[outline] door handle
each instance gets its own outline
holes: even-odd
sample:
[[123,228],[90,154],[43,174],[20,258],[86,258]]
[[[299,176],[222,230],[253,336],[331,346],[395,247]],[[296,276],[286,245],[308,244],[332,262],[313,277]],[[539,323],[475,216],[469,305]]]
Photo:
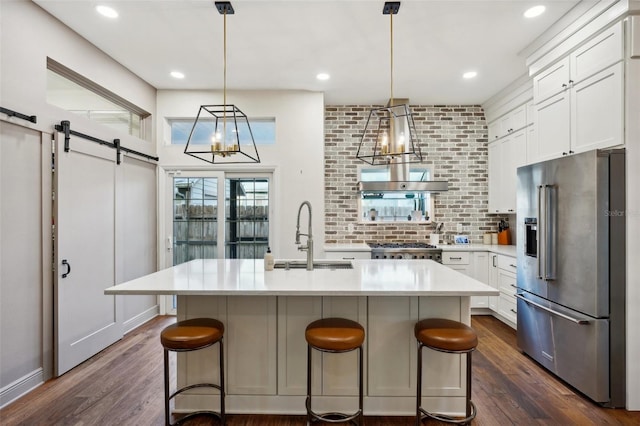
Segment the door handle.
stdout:
[[71,267],[67,260],[65,259],[62,260],[62,265],[67,267],[67,272],[62,274],[62,278],[66,278],[70,273],[71,271]]

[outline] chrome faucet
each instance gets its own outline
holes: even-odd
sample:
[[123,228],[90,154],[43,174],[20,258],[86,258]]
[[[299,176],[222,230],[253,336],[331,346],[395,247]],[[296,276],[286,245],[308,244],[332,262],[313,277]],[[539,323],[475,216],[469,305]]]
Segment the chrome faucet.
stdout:
[[[296,233],[296,238],[295,242],[298,246],[298,250],[303,251],[307,250],[307,267],[306,269],[310,271],[313,270],[313,248],[312,225],[312,209],[311,205],[309,201],[303,201],[300,206],[298,212],[297,218]],[[308,208],[309,213],[308,222],[308,233],[304,234],[300,233],[300,215],[302,208],[305,204]],[[301,245],[300,236],[303,235],[307,237],[307,245]]]

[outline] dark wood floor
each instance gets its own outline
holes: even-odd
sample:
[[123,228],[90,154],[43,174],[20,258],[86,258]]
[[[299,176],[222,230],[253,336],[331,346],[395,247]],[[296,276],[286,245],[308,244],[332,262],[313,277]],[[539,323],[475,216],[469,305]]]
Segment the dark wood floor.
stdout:
[[[122,340],[61,377],[50,381],[0,411],[0,424],[4,426],[16,425],[163,425],[162,352],[158,337],[161,329],[173,321],[173,317],[159,317],[128,335]],[[472,425],[640,425],[640,413],[598,407],[553,377],[517,350],[515,332],[494,318],[487,316],[477,316],[472,318],[472,325],[479,335],[479,345],[473,359],[473,398],[479,412]],[[228,426],[284,426],[305,425],[304,418],[299,416],[230,415]],[[413,419],[409,417],[366,417],[366,426],[413,426]],[[196,420],[189,424],[202,425],[209,423]],[[431,421],[424,424],[438,426],[439,422]]]

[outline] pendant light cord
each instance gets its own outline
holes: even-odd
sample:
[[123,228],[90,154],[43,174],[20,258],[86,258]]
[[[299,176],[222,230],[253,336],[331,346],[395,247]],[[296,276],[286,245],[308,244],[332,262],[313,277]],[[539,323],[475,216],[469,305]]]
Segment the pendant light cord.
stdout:
[[226,110],[227,106],[226,95],[227,64],[227,11],[225,7],[223,18],[223,123],[222,140],[222,144],[226,149]]
[[390,69],[390,106],[393,106],[393,68],[394,70],[393,61],[394,56],[393,47],[393,13],[390,13]]

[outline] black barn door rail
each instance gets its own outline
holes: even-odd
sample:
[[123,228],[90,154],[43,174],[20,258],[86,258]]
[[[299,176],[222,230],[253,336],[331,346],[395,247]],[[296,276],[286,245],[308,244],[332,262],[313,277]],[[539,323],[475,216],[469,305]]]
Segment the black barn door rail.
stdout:
[[55,129],[64,133],[65,137],[64,148],[65,153],[69,151],[69,143],[71,135],[75,136],[104,145],[116,149],[116,158],[117,164],[121,164],[121,151],[133,154],[150,160],[159,161],[159,157],[146,154],[121,146],[120,139],[116,139],[112,142],[99,139],[92,136],[71,130],[70,125],[70,121],[64,120],[59,125],[55,125]]
[[29,116],[9,109],[2,107],[0,107],[0,111],[10,117],[16,117],[33,123],[37,123],[37,117],[35,116]]

